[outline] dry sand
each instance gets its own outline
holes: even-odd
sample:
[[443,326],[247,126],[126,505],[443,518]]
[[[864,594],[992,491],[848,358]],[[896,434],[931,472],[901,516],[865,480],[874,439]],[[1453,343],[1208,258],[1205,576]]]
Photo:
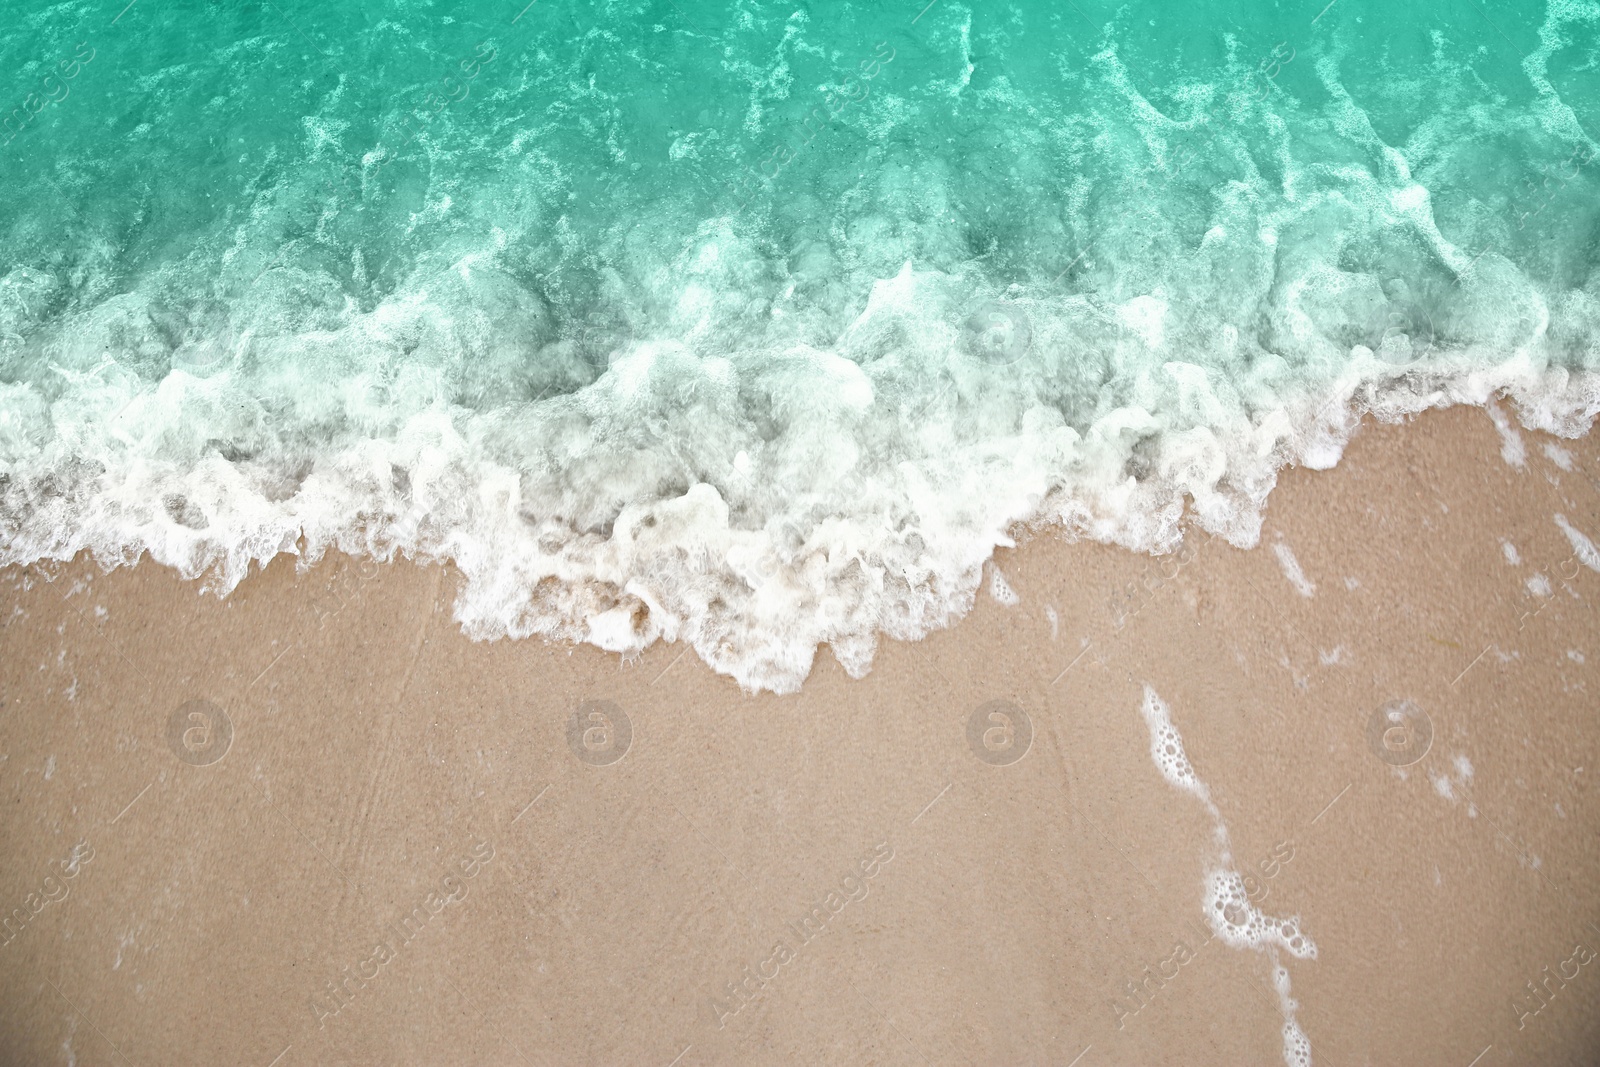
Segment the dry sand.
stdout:
[[[984,595],[965,622],[917,644],[885,644],[869,677],[851,681],[826,653],[799,696],[747,696],[678,646],[657,646],[631,664],[592,649],[467,641],[449,616],[454,577],[445,570],[330,561],[301,574],[284,558],[222,602],[152,565],[103,574],[87,562],[0,578],[0,763],[6,928],[0,948],[0,1059],[15,1064],[789,1064],[1281,1064],[1284,1018],[1269,956],[1212,936],[1201,879],[1219,854],[1212,812],[1158,772],[1141,706],[1147,684],[1166,702],[1262,913],[1298,917],[1317,958],[1281,956],[1316,1065],[1600,1063],[1600,802],[1598,572],[1582,564],[1553,515],[1600,536],[1600,438],[1567,443],[1569,472],[1529,433],[1521,470],[1483,411],[1457,410],[1363,430],[1334,472],[1286,471],[1256,551],[1198,538],[1166,561],[1040,535],[997,561],[1019,604]],[[1375,712],[1409,699],[1415,732],[1371,727]],[[1004,719],[969,720],[992,700],[1020,707],[1008,743]]]

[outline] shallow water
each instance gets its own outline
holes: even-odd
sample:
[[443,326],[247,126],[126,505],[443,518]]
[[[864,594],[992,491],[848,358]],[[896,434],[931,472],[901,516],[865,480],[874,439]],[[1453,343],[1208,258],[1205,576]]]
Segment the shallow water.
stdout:
[[659,638],[689,640],[706,661],[750,687],[793,690],[824,641],[853,673],[867,670],[878,634],[915,637],[970,608],[985,559],[1022,522],[1150,550],[1173,547],[1186,517],[1238,544],[1253,543],[1277,469],[1335,462],[1355,418],[1508,394],[1525,423],[1573,435],[1600,409],[1600,4],[1307,5],[911,4],[904,7],[696,2],[472,5],[138,2],[128,7],[24,2],[0,39],[11,99],[0,142],[0,562],[27,562],[90,550],[107,563],[150,555],[225,592],[277,551],[351,551],[452,560],[467,578],[456,615],[475,637],[544,634],[631,652]]

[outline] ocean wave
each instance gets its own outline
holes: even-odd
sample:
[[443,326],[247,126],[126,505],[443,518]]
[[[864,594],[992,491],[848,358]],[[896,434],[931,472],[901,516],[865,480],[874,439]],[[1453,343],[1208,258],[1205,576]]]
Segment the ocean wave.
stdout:
[[[1115,22],[1078,50],[1032,42],[1027,8],[987,16],[949,2],[917,24],[857,12],[837,25],[737,4],[723,27],[585,33],[556,51],[559,29],[463,31],[431,51],[386,21],[364,39],[405,70],[445,68],[436,116],[419,125],[413,98],[376,105],[342,69],[362,57],[329,52],[327,76],[307,77],[269,36],[240,31],[227,84],[196,61],[151,48],[142,101],[117,104],[123,147],[106,145],[104,117],[63,97],[48,155],[0,156],[0,174],[41,170],[63,198],[0,216],[9,239],[0,286],[0,563],[92,556],[109,566],[149,557],[224,594],[279,552],[314,562],[329,551],[452,563],[464,578],[454,614],[473,638],[545,636],[632,654],[658,640],[688,641],[708,664],[751,688],[794,691],[824,643],[853,675],[868,670],[879,635],[913,640],[969,611],[986,560],[1025,526],[1162,552],[1192,523],[1243,547],[1256,542],[1266,499],[1284,465],[1333,465],[1358,420],[1509,396],[1525,424],[1572,437],[1600,410],[1600,261],[1588,236],[1600,221],[1595,149],[1578,116],[1598,9],[1565,0],[1549,7],[1529,58],[1490,71],[1479,50],[1439,32],[1402,47],[1349,27],[1266,41],[1211,30],[1199,56]],[[226,132],[266,85],[294,106],[191,174],[179,126]],[[650,87],[715,38],[698,96]],[[178,74],[209,83],[178,94]]]

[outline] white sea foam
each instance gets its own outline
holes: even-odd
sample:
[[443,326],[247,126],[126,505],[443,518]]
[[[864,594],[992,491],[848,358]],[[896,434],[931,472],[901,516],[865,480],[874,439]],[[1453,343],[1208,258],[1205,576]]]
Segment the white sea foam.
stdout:
[[1015,606],[1020,604],[1020,597],[1001,571],[997,564],[990,563],[990,582],[989,591],[992,599],[1005,606]]
[[[1315,943],[1301,928],[1298,916],[1274,917],[1262,912],[1250,898],[1245,879],[1233,862],[1226,824],[1205,783],[1200,779],[1188,757],[1170,709],[1150,685],[1145,685],[1140,709],[1150,735],[1152,760],[1168,783],[1202,802],[1213,820],[1214,855],[1210,858],[1203,878],[1202,909],[1212,932],[1230,947],[1260,952],[1269,960],[1283,1018],[1283,1054],[1286,1067],[1311,1067],[1310,1043],[1297,1021],[1298,1004],[1290,994],[1290,976],[1277,954],[1281,950],[1298,959],[1314,960],[1318,954]],[[1466,764],[1465,776],[1470,777],[1470,764]]]
[[1141,712],[1150,734],[1151,756],[1164,778],[1174,787],[1191,794],[1201,801],[1220,823],[1220,815],[1211,800],[1208,789],[1198,777],[1185,751],[1181,736],[1172,720],[1170,709],[1148,684],[1145,689]]
[[[708,208],[700,191],[737,138],[768,137],[805,64],[822,63],[817,22],[781,17],[781,46],[741,54],[736,100],[658,145],[647,172],[611,140],[644,134],[591,113],[496,135],[440,122],[428,133],[429,177],[408,177],[379,150],[327,162],[348,115],[329,93],[284,141],[236,175],[239,201],[197,230],[117,247],[122,228],[77,221],[16,231],[0,282],[0,564],[91,555],[107,566],[149,557],[224,594],[281,551],[314,563],[330,550],[453,563],[463,578],[454,615],[472,638],[545,636],[633,655],[657,641],[687,641],[705,662],[751,689],[797,690],[824,643],[853,676],[868,671],[880,635],[914,640],[971,610],[989,558],[1024,525],[1155,553],[1174,549],[1190,523],[1244,548],[1258,543],[1264,504],[1283,466],[1332,467],[1364,414],[1390,421],[1446,405],[1504,403],[1525,428],[1576,437],[1600,410],[1600,275],[1567,270],[1532,233],[1511,232],[1512,194],[1451,183],[1593,143],[1555,89],[1548,62],[1594,5],[1552,4],[1523,73],[1538,99],[1486,106],[1470,56],[1435,55],[1428,100],[1397,102],[1341,82],[1371,74],[1336,42],[1307,48],[1293,69],[1314,91],[1247,101],[1239,88],[1262,69],[1233,36],[1209,82],[1177,74],[1159,95],[1110,42],[1067,80],[1029,93],[985,72],[971,11],[933,9],[922,24],[966,58],[934,79],[948,112],[936,115],[893,65],[837,125],[836,153],[811,148],[814,184],[788,173],[741,212]],[[981,143],[996,108],[1029,116],[993,175],[991,150],[950,151],[924,134],[931,116]],[[636,72],[634,48],[599,39],[571,66],[527,73],[553,92],[580,85],[577,68]],[[1085,106],[1058,114],[1034,105],[1070,87]],[[1384,141],[1398,114],[1423,120],[1403,144]],[[1574,177],[1556,211],[1580,203],[1593,169]],[[1162,197],[1161,210],[1130,210],[1127,191]],[[75,149],[105,144],[98,119]],[[966,194],[985,174],[981,209]]]
[[1316,585],[1308,579],[1289,545],[1280,539],[1273,543],[1272,549],[1286,578],[1301,596],[1309,598],[1315,595]]
[[[202,378],[178,368],[150,389],[110,360],[74,373],[50,390],[20,382],[0,386],[0,447],[6,498],[3,562],[24,563],[88,551],[107,566],[148,556],[223,593],[280,551],[315,561],[329,550],[452,562],[465,577],[455,616],[473,638],[548,636],[633,654],[659,640],[688,640],[706,662],[752,689],[796,690],[825,642],[853,675],[868,670],[878,634],[913,640],[969,611],[988,556],[1024,523],[1146,551],[1171,551],[1186,519],[1242,548],[1257,543],[1263,504],[1283,463],[1332,462],[1363,410],[1388,419],[1451,403],[1482,403],[1503,390],[1530,427],[1571,435],[1587,428],[1600,402],[1600,375],[1532,365],[1525,354],[1471,371],[1387,377],[1355,365],[1318,390],[1247,385],[1189,363],[1142,362],[1120,400],[1076,429],[1065,420],[1051,384],[1072,371],[1066,332],[1059,364],[1005,377],[962,354],[948,326],[917,310],[912,292],[937,291],[951,280],[908,270],[876,287],[844,353],[799,347],[758,362],[699,357],[673,341],[636,345],[590,385],[564,395],[474,412],[449,401],[460,372],[417,362],[384,383],[373,375],[385,330],[427,334],[445,314],[421,304],[387,305],[319,343],[343,371],[313,373],[275,352],[311,339],[267,336],[244,339],[251,360]],[[847,350],[878,331],[927,334],[897,357],[859,363]],[[913,353],[935,354],[945,391],[908,383],[902,368]],[[1050,335],[1098,315],[1092,305],[1067,303],[1040,333]],[[1306,596],[1315,589],[1282,542],[1273,546],[1289,580]]]
[[1520,434],[1509,417],[1498,404],[1491,401],[1485,406],[1501,439],[1501,457],[1511,467],[1522,470],[1526,465],[1526,447]]
[[1600,572],[1600,552],[1589,538],[1569,522],[1564,515],[1556,514],[1554,520],[1566,536],[1578,561],[1593,571]]
[[1543,447],[1544,454],[1562,471],[1569,472],[1575,469],[1575,461],[1572,453],[1554,442],[1546,442]]

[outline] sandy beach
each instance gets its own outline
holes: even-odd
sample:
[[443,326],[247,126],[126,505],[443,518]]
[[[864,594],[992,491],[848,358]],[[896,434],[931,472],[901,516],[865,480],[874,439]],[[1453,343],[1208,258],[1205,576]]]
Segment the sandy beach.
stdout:
[[[1401,425],[1366,424],[1333,471],[1286,470],[1269,504],[1260,547],[1243,551],[1194,531],[1180,553],[1158,559],[1036,531],[1000,555],[972,614],[917,644],[884,642],[868,677],[854,681],[826,654],[797,696],[747,695],[678,645],[658,644],[630,663],[592,648],[467,640],[450,615],[457,577],[447,569],[330,559],[302,573],[284,556],[223,601],[151,564],[104,573],[88,560],[0,577],[0,779],[4,944],[0,948],[0,1061],[21,1064],[790,1064],[1260,1064],[1281,1062],[1290,1018],[1317,1064],[1582,1064],[1600,1061],[1600,814],[1595,672],[1600,661],[1600,564],[1567,531],[1600,537],[1600,444],[1498,429],[1483,410],[1450,409]],[[1235,871],[1247,898],[1207,914],[1206,876]],[[1151,738],[1165,713],[1185,755],[1162,773]],[[1270,924],[1261,945],[1243,943],[1246,915]]]

